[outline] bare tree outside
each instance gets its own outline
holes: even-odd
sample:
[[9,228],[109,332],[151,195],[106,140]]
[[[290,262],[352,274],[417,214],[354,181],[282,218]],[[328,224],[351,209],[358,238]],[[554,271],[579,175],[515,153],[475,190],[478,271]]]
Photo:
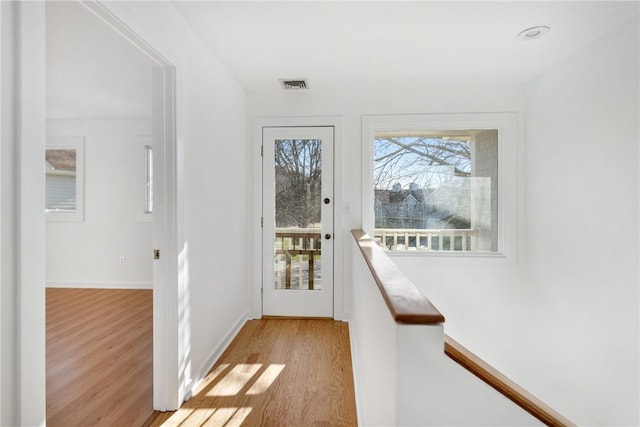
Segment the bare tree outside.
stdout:
[[374,142],[374,189],[390,190],[398,183],[407,188],[412,184],[421,188],[433,187],[439,184],[437,179],[441,172],[448,169],[453,171],[454,175],[468,178],[471,174],[471,149],[468,141],[440,138],[418,137],[386,137],[376,138]]
[[[436,131],[414,132],[383,132],[376,134],[374,141],[374,186],[375,234],[380,244],[392,250],[450,250],[495,251],[497,247],[497,217],[498,137],[497,130]],[[429,234],[420,232],[429,229]]]
[[471,149],[469,141],[445,137],[399,136],[385,136],[374,139],[374,187],[376,198],[376,227],[381,228],[421,229],[438,228],[470,228],[469,207],[470,195],[464,179],[471,177]]
[[276,219],[276,227],[291,227],[308,228],[320,225],[321,218],[321,161],[322,155],[320,139],[310,139],[308,140],[277,140],[275,146],[275,159],[276,181],[275,185]]

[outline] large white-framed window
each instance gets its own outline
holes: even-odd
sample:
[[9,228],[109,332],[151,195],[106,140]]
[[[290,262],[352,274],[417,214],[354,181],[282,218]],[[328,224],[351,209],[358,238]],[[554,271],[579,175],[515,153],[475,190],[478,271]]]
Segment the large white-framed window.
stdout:
[[49,136],[47,140],[45,150],[45,182],[46,186],[45,211],[47,221],[84,221],[84,156],[85,138],[81,136]]
[[474,114],[431,114],[362,116],[363,155],[363,227],[390,255],[407,256],[488,257],[512,259],[515,255],[517,190],[517,115],[513,113],[478,113]]

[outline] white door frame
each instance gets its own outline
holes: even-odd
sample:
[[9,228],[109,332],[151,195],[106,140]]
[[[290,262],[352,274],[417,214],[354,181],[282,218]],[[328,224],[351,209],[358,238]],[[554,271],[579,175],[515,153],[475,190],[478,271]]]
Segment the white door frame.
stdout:
[[43,205],[45,190],[42,168],[45,147],[46,91],[44,70],[46,66],[45,35],[45,11],[43,2],[15,2],[7,6],[13,18],[13,31],[14,51],[11,59],[15,61],[11,71],[14,98],[11,127],[12,135],[2,135],[15,141],[3,141],[3,150],[10,148],[13,161],[11,174],[14,179],[10,197],[15,204],[10,214],[14,227],[11,236],[14,240],[12,261],[15,268],[10,278],[16,284],[4,282],[8,278],[3,276],[2,290],[11,289],[8,295],[15,300],[12,323],[16,335],[11,334],[9,346],[15,346],[13,352],[9,353],[8,361],[13,368],[12,377],[5,380],[11,381],[13,407],[8,409],[14,412],[2,415],[11,421],[23,425],[44,425],[46,401],[45,288],[45,219]]
[[[45,145],[45,120],[46,116],[45,87],[45,2],[17,2],[6,7],[16,18],[10,32],[16,41],[12,57],[15,61],[8,74],[1,77],[15,78],[11,142],[3,141],[1,148],[9,150],[13,160],[11,174],[16,183],[8,194],[2,193],[16,202],[15,207],[11,210],[14,241],[12,248],[16,279],[6,284],[3,270],[2,288],[15,289],[15,312],[7,314],[16,330],[16,338],[2,336],[3,343],[7,337],[17,344],[12,360],[6,360],[14,369],[15,383],[5,388],[3,378],[3,390],[12,389],[15,405],[11,414],[3,413],[4,418],[23,425],[44,425],[46,419],[45,368],[45,234],[43,157]],[[171,63],[132,31],[98,2],[89,0],[80,2],[157,63],[161,71],[156,76],[154,86],[159,95],[153,112],[163,119],[155,121],[158,126],[154,131],[166,154],[162,167],[165,175],[158,179],[156,188],[161,187],[161,200],[158,206],[158,226],[164,232],[159,235],[158,248],[162,249],[162,258],[154,269],[160,271],[161,282],[154,286],[154,409],[176,409],[179,405],[178,346],[177,329],[178,289],[176,189],[175,70]]]
[[[20,392],[16,419],[23,425],[44,425],[46,400],[45,387],[45,292],[44,209],[44,180],[42,169],[45,138],[45,6],[43,2],[18,2],[15,6],[18,18],[15,29],[19,62],[15,69],[20,83],[16,90],[18,120],[16,149],[17,187],[15,196],[18,201],[16,225],[17,271],[16,298],[19,309],[17,317],[19,347],[16,352],[21,360],[16,387]],[[97,1],[80,2],[157,64],[159,69],[154,76],[154,145],[162,146],[165,155],[157,169],[164,174],[157,177],[156,188],[159,197],[154,223],[154,242],[162,251],[162,258],[154,267],[154,338],[153,342],[154,372],[154,409],[175,409],[179,407],[178,342],[178,295],[176,187],[175,84],[175,71],[174,66]]]
[[[334,161],[334,126],[310,127],[263,127],[262,165],[263,179],[263,207],[262,212],[263,236],[262,243],[263,267],[262,294],[263,314],[279,316],[333,317],[334,274],[333,276],[334,258],[333,254],[334,232],[333,221],[335,208],[333,171]],[[275,146],[279,139],[310,140],[321,139],[321,193],[316,201],[321,211],[321,227],[319,237],[321,244],[321,286],[315,291],[294,289],[284,290],[275,288],[274,249],[276,226],[276,198],[275,189],[276,177]],[[324,197],[329,199],[330,203],[321,203]],[[313,271],[309,271],[309,279],[315,275]],[[323,238],[325,234],[330,235],[329,241]]]
[[339,116],[316,116],[314,117],[289,117],[255,118],[253,122],[253,149],[251,154],[253,175],[252,184],[252,256],[253,262],[251,295],[252,307],[252,318],[258,318],[262,317],[262,233],[261,221],[262,213],[262,163],[261,152],[263,127],[334,127],[334,263],[334,289],[333,306],[334,320],[346,320],[345,306],[344,267],[344,243],[349,232],[344,230],[343,211],[349,210],[343,199],[342,176],[343,118]]
[[178,281],[177,216],[176,196],[177,188],[177,166],[175,112],[175,68],[173,64],[102,5],[94,0],[81,1],[84,5],[157,65],[153,73],[153,123],[154,179],[153,246],[160,251],[160,259],[153,261],[153,409],[158,410],[170,410],[180,407],[179,390],[178,341]]

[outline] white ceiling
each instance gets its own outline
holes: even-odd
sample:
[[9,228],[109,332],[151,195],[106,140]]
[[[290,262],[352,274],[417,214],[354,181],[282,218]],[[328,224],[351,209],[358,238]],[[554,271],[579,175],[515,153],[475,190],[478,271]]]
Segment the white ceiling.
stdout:
[[54,2],[46,3],[47,69],[47,118],[150,118],[152,114],[151,92],[152,84],[152,62],[143,54],[78,2]]
[[[174,4],[248,91],[279,90],[278,78],[308,78],[311,91],[358,85],[428,86],[433,85],[490,84],[522,84],[636,15],[638,11],[638,1],[624,2],[537,2],[428,2],[268,2],[173,1]],[[516,38],[517,32],[536,25],[550,26],[552,31],[538,40],[521,41]]]
[[[637,18],[638,2],[431,2],[315,2],[173,1],[175,5],[248,92],[280,90],[278,78],[308,78],[311,91],[343,89],[352,86],[417,87],[435,85],[470,85],[521,84],[630,19]],[[47,106],[49,118],[151,118],[151,74],[152,62],[79,3],[47,1]],[[537,41],[520,41],[515,36],[520,30],[537,25],[551,26],[551,32]]]

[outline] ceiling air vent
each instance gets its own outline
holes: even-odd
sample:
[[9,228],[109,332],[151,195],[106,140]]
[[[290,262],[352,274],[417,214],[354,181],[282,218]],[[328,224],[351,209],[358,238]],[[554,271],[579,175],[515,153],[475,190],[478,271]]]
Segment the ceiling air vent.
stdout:
[[299,90],[308,89],[308,84],[307,79],[279,79],[280,82],[283,89],[288,90]]

